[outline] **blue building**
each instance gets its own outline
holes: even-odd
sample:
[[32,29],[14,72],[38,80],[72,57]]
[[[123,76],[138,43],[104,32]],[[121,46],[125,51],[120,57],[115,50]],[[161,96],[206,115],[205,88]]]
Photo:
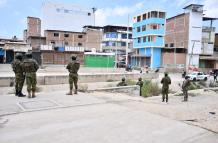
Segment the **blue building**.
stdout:
[[136,51],[135,54],[131,56],[131,65],[134,66],[138,66],[143,67],[147,66],[151,68],[157,68],[161,66],[162,62],[162,57],[161,50],[164,46],[164,41],[166,17],[166,13],[161,11],[151,11],[135,16],[133,20],[134,20],[133,27],[133,49],[137,50]]

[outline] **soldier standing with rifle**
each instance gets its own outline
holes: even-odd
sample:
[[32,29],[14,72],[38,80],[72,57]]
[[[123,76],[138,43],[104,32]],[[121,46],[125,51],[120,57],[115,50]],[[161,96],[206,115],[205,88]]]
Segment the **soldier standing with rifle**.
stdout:
[[140,89],[140,96],[142,96],[142,91],[141,91],[143,86],[143,82],[141,77],[137,80],[139,81],[135,84],[138,85],[139,85]]
[[[32,57],[32,54],[31,53],[27,53],[26,56],[26,58],[23,63],[23,68],[25,73],[26,79],[27,88],[28,94],[28,98],[35,98],[36,86],[37,82],[36,73],[39,68],[38,63],[37,65],[36,59],[35,61]],[[32,91],[32,96],[31,94]]]
[[25,97],[25,96],[22,92],[23,85],[25,80],[25,78],[22,66],[23,63],[22,60],[23,59],[22,54],[18,53],[15,55],[15,59],[11,65],[13,70],[15,74],[15,96],[21,97]]
[[75,94],[77,94],[78,86],[78,71],[80,67],[80,63],[76,60],[78,58],[75,56],[73,56],[71,57],[72,61],[67,65],[66,69],[68,69],[69,73],[69,79],[70,89],[69,93],[66,94],[68,95],[72,95],[73,93],[72,94],[73,87],[73,83],[75,87],[74,95]]
[[168,101],[168,96],[169,88],[169,84],[171,84],[171,81],[170,76],[169,78],[167,71],[166,73],[165,71],[164,76],[161,81],[161,84],[163,84],[162,89],[162,102],[166,101],[165,100],[165,98],[167,103]]
[[184,102],[188,101],[188,87],[190,84],[190,82],[189,77],[186,76],[184,81],[183,82],[182,87],[184,98],[183,102],[184,100]]

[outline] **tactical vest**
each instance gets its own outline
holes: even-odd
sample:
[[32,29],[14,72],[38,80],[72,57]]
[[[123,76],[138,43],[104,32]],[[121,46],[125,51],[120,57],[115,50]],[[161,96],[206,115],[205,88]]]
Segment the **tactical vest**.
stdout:
[[23,63],[24,70],[26,73],[35,72],[38,70],[37,66],[36,66],[34,61],[32,60],[25,60]]
[[22,73],[23,72],[22,67],[22,65],[20,61],[16,60],[12,63],[13,72],[14,71],[16,73]]

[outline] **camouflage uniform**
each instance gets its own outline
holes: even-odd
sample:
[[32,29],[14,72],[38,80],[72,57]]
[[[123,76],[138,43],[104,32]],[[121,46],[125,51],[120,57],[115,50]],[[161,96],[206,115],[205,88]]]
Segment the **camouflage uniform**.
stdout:
[[[39,68],[38,64],[37,63],[33,58],[32,60],[32,56],[31,53],[29,53],[25,56],[28,58],[24,60],[23,65],[24,73],[25,71],[26,80],[28,95],[29,98],[32,98],[30,97],[34,98],[35,96],[36,86],[37,82],[36,73]],[[31,94],[31,90],[32,92],[32,97]]]
[[142,94],[141,95],[142,90],[141,92],[142,89],[141,89],[143,86],[143,82],[141,77],[137,80],[139,81],[135,84],[140,86],[140,97]]
[[168,96],[169,88],[169,84],[171,84],[171,80],[167,73],[165,73],[165,77],[162,78],[161,83],[163,84],[162,89],[162,101],[163,103],[166,97],[166,102],[168,102]]
[[117,86],[127,86],[126,81],[125,83],[125,78],[122,78],[122,81],[117,84]]
[[184,81],[183,80],[182,88],[184,97],[184,101],[188,101],[188,87],[190,84],[190,82],[188,78],[186,77]]
[[22,55],[20,54],[16,54],[15,58],[16,58],[11,65],[13,70],[15,74],[15,92],[16,90],[15,96],[23,97],[26,95],[23,95],[22,90],[25,78],[23,71],[22,64],[23,64],[22,61]]
[[72,61],[69,63],[68,64],[66,68],[67,70],[68,68],[69,74],[69,78],[70,92],[66,94],[68,95],[72,95],[73,85],[74,84],[75,89],[74,94],[77,94],[78,86],[78,71],[80,67],[80,64],[77,60],[76,62],[76,57],[74,56],[72,56]]

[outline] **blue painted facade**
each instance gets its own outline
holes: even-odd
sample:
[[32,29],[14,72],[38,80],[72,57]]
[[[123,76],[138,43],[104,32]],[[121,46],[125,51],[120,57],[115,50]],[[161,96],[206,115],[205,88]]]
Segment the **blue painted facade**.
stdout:
[[[133,48],[138,50],[137,55],[138,53],[137,58],[131,58],[134,59],[131,64],[139,64],[136,66],[148,66],[152,68],[156,68],[160,67],[162,62],[161,59],[161,50],[164,46],[164,42],[165,28],[166,21],[165,16],[165,12],[153,11],[134,17],[133,32]],[[156,16],[151,16],[152,14],[150,13],[155,12]],[[147,15],[145,18],[142,16]],[[164,14],[161,16],[159,15]],[[148,13],[149,13],[149,17],[148,14]]]

